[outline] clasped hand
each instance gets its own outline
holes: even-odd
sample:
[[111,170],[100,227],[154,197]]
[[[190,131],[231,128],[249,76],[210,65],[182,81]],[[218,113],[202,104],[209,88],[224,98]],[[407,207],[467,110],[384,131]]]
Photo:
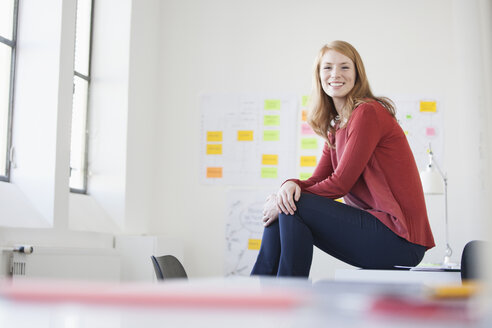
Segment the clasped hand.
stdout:
[[288,181],[282,185],[277,193],[278,194],[272,194],[267,197],[264,207],[263,213],[263,217],[264,227],[268,226],[277,219],[280,212],[293,215],[296,209],[295,201],[298,201],[301,195],[301,189],[298,184],[292,181]]

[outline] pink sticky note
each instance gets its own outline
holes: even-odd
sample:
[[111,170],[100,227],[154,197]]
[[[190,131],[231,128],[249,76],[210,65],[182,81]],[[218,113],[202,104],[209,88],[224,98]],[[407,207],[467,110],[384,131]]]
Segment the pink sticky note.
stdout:
[[426,130],[426,136],[435,136],[436,134],[435,128],[431,127],[427,127]]
[[301,134],[306,135],[311,135],[315,134],[311,127],[306,123],[302,123],[301,126]]

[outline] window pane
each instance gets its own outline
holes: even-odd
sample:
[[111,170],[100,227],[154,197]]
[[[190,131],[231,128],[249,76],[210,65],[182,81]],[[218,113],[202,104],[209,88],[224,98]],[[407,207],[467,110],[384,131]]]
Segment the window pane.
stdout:
[[7,39],[12,40],[13,18],[14,0],[0,0],[0,35]]
[[8,128],[9,106],[10,76],[11,60],[11,53],[12,51],[10,47],[0,43],[0,176],[6,176],[6,164],[8,141]]
[[85,169],[85,152],[86,130],[87,94],[88,96],[88,83],[87,81],[76,76],[74,76],[74,91],[72,115],[71,146],[71,154],[70,163],[71,171],[69,184],[71,189],[85,190],[84,177]]
[[77,5],[76,37],[75,38],[75,70],[83,75],[88,76],[89,74],[89,64],[90,44],[91,12],[91,8],[92,0],[78,0]]

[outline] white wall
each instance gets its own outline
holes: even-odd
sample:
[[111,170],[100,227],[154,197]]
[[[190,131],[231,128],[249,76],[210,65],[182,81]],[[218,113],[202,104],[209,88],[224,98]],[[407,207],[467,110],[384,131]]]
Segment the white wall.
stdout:
[[[199,114],[197,96],[209,92],[292,92],[302,95],[310,91],[311,66],[318,49],[326,42],[337,39],[347,40],[359,50],[364,60],[373,91],[379,95],[396,94],[431,95],[443,100],[445,121],[445,158],[441,160],[449,178],[449,205],[452,245],[455,250],[454,260],[458,262],[464,243],[469,240],[488,237],[482,228],[482,219],[486,218],[485,198],[480,181],[479,168],[484,163],[478,151],[482,129],[479,116],[485,106],[472,98],[483,96],[484,90],[477,88],[478,81],[463,87],[471,80],[480,78],[481,61],[469,63],[464,58],[470,52],[481,51],[479,41],[469,36],[481,30],[475,26],[462,30],[468,23],[478,20],[479,10],[473,8],[475,1],[420,0],[414,1],[320,1],[264,1],[214,0],[208,1],[169,0],[161,2],[160,102],[158,139],[160,143],[157,181],[161,187],[158,192],[160,216],[151,222],[152,231],[163,231],[182,237],[191,274],[197,276],[221,275],[224,252],[224,212],[226,187],[200,185],[198,175]],[[427,198],[430,218],[438,246],[427,254],[426,261],[440,261],[444,251],[443,198]],[[338,265],[326,257],[317,257],[313,269],[317,275],[327,274]],[[465,160],[469,169],[463,170]],[[459,16],[466,9],[466,17]]]

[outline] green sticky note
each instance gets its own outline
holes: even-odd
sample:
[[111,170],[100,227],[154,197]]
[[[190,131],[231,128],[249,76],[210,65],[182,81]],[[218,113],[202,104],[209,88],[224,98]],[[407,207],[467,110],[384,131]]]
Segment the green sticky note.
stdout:
[[412,119],[412,115],[411,114],[407,114],[406,117],[406,119]]
[[280,115],[264,115],[264,126],[280,126]]
[[261,178],[277,178],[278,174],[277,173],[277,167],[262,167],[261,172]]
[[302,138],[301,141],[301,149],[318,149],[318,139],[316,138]]
[[312,175],[312,173],[308,172],[301,172],[299,176],[299,177],[301,180],[305,180],[309,179]]
[[280,131],[278,130],[264,130],[263,135],[263,141],[279,141],[280,139]]
[[281,108],[281,100],[275,99],[268,99],[264,101],[264,109],[267,110],[280,110]]
[[306,107],[308,102],[309,98],[307,95],[303,95],[305,96],[302,96],[302,107]]

